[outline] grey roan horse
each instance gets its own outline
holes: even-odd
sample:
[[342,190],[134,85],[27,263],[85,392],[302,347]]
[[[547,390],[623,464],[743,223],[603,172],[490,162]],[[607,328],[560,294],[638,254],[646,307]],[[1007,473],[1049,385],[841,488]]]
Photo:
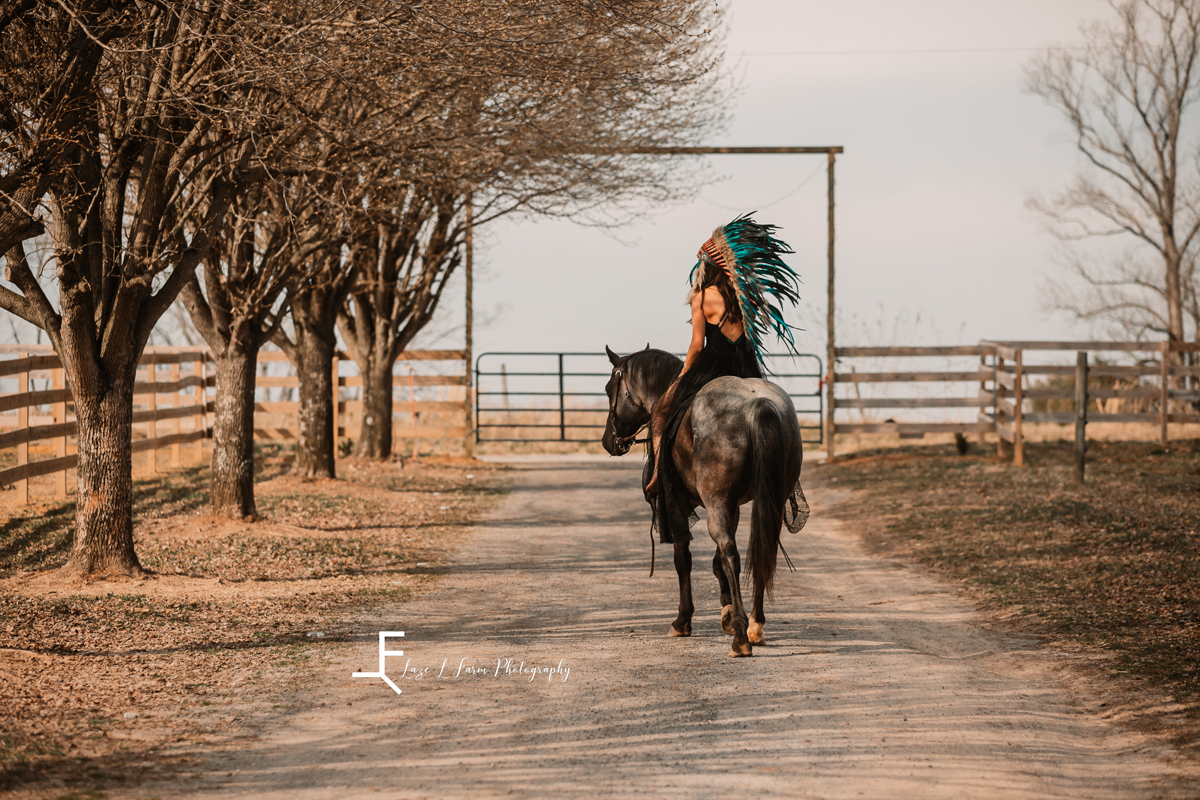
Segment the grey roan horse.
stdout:
[[[722,377],[711,381],[697,394],[681,425],[671,453],[692,509],[699,505],[706,509],[708,531],[717,546],[712,568],[720,584],[723,630],[734,637],[730,656],[752,656],[752,645],[763,643],[764,596],[769,592],[775,572],[781,526],[786,519],[790,531],[799,531],[809,512],[799,484],[802,461],[801,434],[793,404],[783,389],[765,380]],[[624,455],[639,428],[649,420],[651,407],[679,373],[683,363],[672,354],[648,348],[622,358],[605,347],[614,370],[606,387],[610,409],[602,441],[610,455]],[[672,636],[690,636],[693,611],[689,534],[674,539],[674,561],[680,585],[679,612],[668,633]],[[753,582],[754,612],[752,621],[745,612],[739,580],[740,560],[735,537],[742,505],[753,500],[747,571]]]

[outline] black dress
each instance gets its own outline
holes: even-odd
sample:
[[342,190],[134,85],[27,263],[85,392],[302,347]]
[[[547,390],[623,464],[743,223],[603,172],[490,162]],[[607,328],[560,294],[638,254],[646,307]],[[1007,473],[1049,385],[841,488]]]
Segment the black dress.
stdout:
[[706,322],[704,347],[695,359],[691,368],[680,377],[663,435],[659,454],[652,453],[651,458],[661,458],[658,468],[658,491],[648,499],[654,511],[654,523],[662,543],[673,543],[678,536],[682,541],[691,540],[689,518],[694,509],[675,467],[672,457],[673,445],[680,426],[696,395],[707,383],[719,377],[763,378],[759,363],[746,334],[731,342],[716,323]]

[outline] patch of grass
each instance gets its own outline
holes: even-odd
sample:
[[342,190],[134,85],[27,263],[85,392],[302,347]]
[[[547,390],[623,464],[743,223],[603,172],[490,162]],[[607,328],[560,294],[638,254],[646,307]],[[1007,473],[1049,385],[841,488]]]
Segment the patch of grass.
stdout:
[[1109,667],[1163,688],[1200,715],[1200,442],[1163,446],[1133,442],[1090,442],[1086,485],[1073,483],[1073,454],[1070,443],[1026,443],[1028,467],[1015,468],[988,457],[959,457],[951,447],[913,447],[868,453],[819,470],[818,477],[858,491],[853,502],[842,503],[836,514],[865,522],[882,518],[885,526],[873,536],[874,545],[887,552],[909,555],[940,572],[973,586],[987,606],[1014,611],[1023,626],[1063,642],[1109,650],[1115,655]]

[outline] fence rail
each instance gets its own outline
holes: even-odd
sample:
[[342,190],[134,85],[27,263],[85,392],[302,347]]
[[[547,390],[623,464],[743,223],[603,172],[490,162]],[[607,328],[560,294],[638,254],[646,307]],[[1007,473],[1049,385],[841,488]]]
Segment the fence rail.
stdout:
[[[611,366],[605,353],[507,351],[480,353],[475,364],[475,403],[476,441],[480,443],[597,442],[607,420],[608,404],[604,387],[611,374]],[[771,354],[766,357],[772,380],[780,384],[794,400],[805,444],[820,444],[822,439],[823,398],[821,392],[822,361],[816,355],[804,354],[797,357],[781,354]]]
[[[1200,365],[1195,363],[1200,344],[1163,342],[986,341],[974,346],[930,347],[849,347],[836,349],[837,365],[833,373],[834,388],[843,385],[842,392],[831,392],[834,433],[894,433],[903,438],[919,438],[927,433],[996,433],[1003,447],[1011,444],[1014,465],[1024,464],[1024,425],[1039,423],[1069,424],[1077,418],[1074,412],[1052,408],[1057,404],[1067,408],[1074,402],[1076,365],[1028,363],[1029,358],[1052,358],[1081,353],[1117,353],[1140,362],[1128,365],[1098,364],[1089,368],[1086,397],[1100,406],[1086,417],[1089,423],[1157,423],[1162,443],[1169,441],[1169,424],[1200,423]],[[905,412],[952,408],[979,408],[978,418],[951,422],[916,419],[883,421],[861,418],[867,409],[901,409]],[[925,368],[932,357],[950,361],[978,357],[978,366],[949,365],[939,369]],[[881,368],[877,362],[867,371],[858,371],[854,363],[862,359],[901,361],[904,367]],[[894,396],[889,386],[902,383],[909,395],[914,385],[925,385],[925,396]],[[848,421],[846,411],[859,411],[859,421]],[[978,385],[973,395],[962,384]],[[828,455],[834,456],[834,442],[829,442]]]
[[[0,485],[14,485],[18,504],[29,503],[29,479],[53,474],[55,497],[67,497],[67,473],[79,463],[75,443],[79,427],[73,418],[74,402],[60,359],[53,352],[32,353],[29,346],[20,349],[4,348],[0,352],[15,353],[15,357],[0,361],[0,379],[16,379],[16,392],[0,395],[0,450],[16,449],[15,465],[0,470]],[[139,379],[134,384],[133,426],[145,428],[144,438],[134,439],[132,452],[149,452],[149,470],[156,469],[159,451],[170,447],[172,465],[180,464],[184,444],[195,443],[195,458],[202,458],[203,439],[210,435],[207,419],[214,406],[205,396],[214,379],[208,373],[209,354],[201,349],[149,350],[139,363]],[[44,380],[51,388],[37,389],[30,386]],[[31,461],[31,449],[39,454],[50,457]],[[192,420],[190,430],[182,430],[182,420]],[[160,423],[169,423],[169,430],[158,431]],[[192,374],[182,375],[183,365],[188,365]],[[163,366],[170,378],[157,374]]]
[[[1089,423],[1148,423],[1158,425],[1161,441],[1168,442],[1171,425],[1200,423],[1200,344],[1157,342],[1002,342],[946,347],[837,347],[831,408],[824,408],[821,359],[807,354],[797,362],[771,355],[773,378],[793,397],[807,444],[825,444],[829,457],[835,456],[835,441],[822,442],[822,418],[829,413],[835,434],[888,433],[912,439],[932,433],[996,433],[1002,449],[1011,444],[1014,464],[1024,463],[1024,425],[1039,423],[1070,424],[1075,367],[1064,363],[1035,363],[1072,353],[1115,353],[1134,361],[1130,364],[1095,364],[1088,369],[1087,401],[1098,405],[1087,417]],[[498,352],[480,354],[474,366],[474,393],[461,349],[404,352],[398,361],[393,400],[394,440],[417,443],[470,437],[478,442],[593,442],[608,412],[603,386],[611,371],[604,353]],[[68,471],[77,466],[73,398],[58,357],[47,347],[0,345],[0,381],[16,388],[0,393],[0,451],[15,451],[15,457],[1,466],[0,485],[15,485],[18,503],[28,503],[30,479],[53,474],[55,496],[66,498]],[[170,448],[172,465],[180,464],[185,444],[196,461],[203,459],[203,439],[210,437],[215,380],[211,354],[198,348],[149,348],[140,362],[132,421],[136,429],[132,452],[149,454],[143,471],[156,471],[160,452]],[[259,353],[255,409],[255,437],[266,440],[289,440],[298,436],[298,379],[282,351]],[[339,440],[358,436],[362,424],[361,377],[345,353],[333,359],[335,431]],[[946,420],[952,411],[974,410],[973,418]],[[874,360],[860,371],[858,362]]]
[[[0,486],[15,486],[17,503],[28,504],[30,479],[54,475],[54,497],[67,498],[68,471],[77,468],[77,423],[74,417],[74,399],[58,356],[47,347],[0,345],[0,382],[15,383],[15,391],[0,392],[0,451],[15,451],[15,456],[0,471]],[[180,466],[188,443],[192,462],[203,460],[203,440],[212,436],[211,415],[214,409],[215,372],[211,355],[205,348],[148,348],[139,363],[139,374],[134,389],[132,453],[149,453],[139,474],[151,474],[159,469],[160,451],[170,450],[170,465]],[[466,425],[467,400],[463,350],[428,350],[402,353],[398,360],[393,407],[395,440],[423,441],[465,438],[470,432]],[[267,349],[259,354],[256,380],[255,437],[262,440],[294,440],[298,435],[298,379],[283,352]],[[333,360],[335,429],[340,440],[359,436],[362,420],[361,377],[346,354],[339,351]],[[429,399],[436,389],[438,399]]]

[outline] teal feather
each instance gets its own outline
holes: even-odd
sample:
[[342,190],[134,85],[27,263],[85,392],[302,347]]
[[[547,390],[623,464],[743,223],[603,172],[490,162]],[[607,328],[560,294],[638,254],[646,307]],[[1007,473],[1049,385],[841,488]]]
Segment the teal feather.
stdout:
[[[765,367],[763,356],[764,343],[772,333],[780,338],[789,352],[798,354],[793,332],[795,328],[785,321],[783,305],[785,301],[794,307],[799,301],[799,278],[780,256],[795,253],[787,244],[775,237],[776,226],[757,223],[751,218],[752,212],[736,219],[719,230],[735,259],[730,271],[741,309],[746,333],[760,363]],[[691,275],[701,266],[698,262]]]

